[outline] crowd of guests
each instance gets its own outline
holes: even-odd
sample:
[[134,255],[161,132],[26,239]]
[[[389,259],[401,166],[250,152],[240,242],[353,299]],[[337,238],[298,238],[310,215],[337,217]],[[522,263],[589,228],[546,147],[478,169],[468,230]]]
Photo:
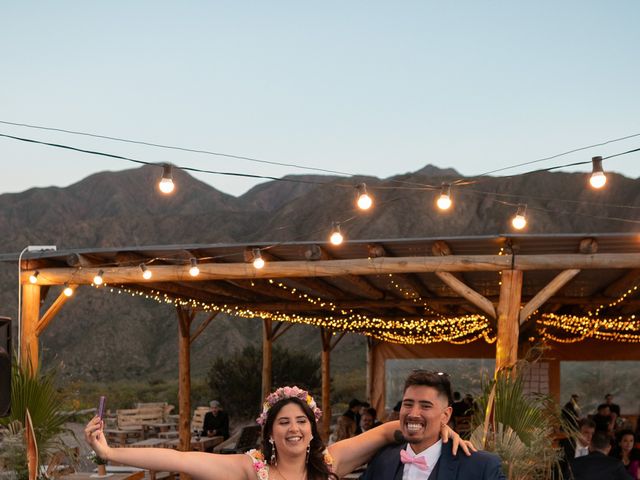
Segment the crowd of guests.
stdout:
[[640,451],[638,441],[637,431],[640,427],[639,420],[635,433],[630,423],[621,417],[620,407],[613,400],[613,394],[605,394],[605,401],[597,407],[596,413],[591,415],[584,415],[579,404],[579,396],[575,393],[564,406],[562,411],[562,415],[566,422],[578,431],[574,439],[570,437],[560,441],[564,452],[563,468],[565,475],[576,480],[609,479],[640,480]]

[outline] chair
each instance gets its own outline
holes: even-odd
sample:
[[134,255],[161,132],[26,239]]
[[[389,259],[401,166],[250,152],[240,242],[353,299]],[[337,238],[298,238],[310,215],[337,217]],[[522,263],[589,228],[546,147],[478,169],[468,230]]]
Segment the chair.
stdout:
[[252,425],[243,427],[234,448],[221,448],[218,453],[227,454],[243,453],[252,449],[258,448],[260,443],[261,429],[260,425]]

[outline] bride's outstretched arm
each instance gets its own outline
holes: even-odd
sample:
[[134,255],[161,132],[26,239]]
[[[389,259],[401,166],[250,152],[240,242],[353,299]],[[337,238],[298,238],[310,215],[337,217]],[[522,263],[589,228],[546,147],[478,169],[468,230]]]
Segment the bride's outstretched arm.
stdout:
[[169,471],[186,473],[198,479],[206,479],[211,480],[233,478],[249,480],[254,475],[251,460],[245,455],[220,455],[198,452],[182,452],[171,449],[157,448],[111,448],[104,437],[102,421],[96,416],[86,426],[84,432],[86,441],[100,458],[111,461],[141,468],[158,471]]

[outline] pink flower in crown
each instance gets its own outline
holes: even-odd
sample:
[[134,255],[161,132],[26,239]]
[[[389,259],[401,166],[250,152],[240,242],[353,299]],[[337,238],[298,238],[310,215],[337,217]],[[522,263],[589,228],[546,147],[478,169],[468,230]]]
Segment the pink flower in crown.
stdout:
[[317,406],[313,398],[307,391],[303,390],[296,386],[291,387],[287,386],[279,388],[268,396],[263,404],[263,409],[261,414],[256,420],[259,425],[264,425],[266,421],[268,410],[274,405],[281,400],[294,397],[298,398],[306,403],[310,407],[314,414],[316,421],[318,421],[322,414],[321,410]]

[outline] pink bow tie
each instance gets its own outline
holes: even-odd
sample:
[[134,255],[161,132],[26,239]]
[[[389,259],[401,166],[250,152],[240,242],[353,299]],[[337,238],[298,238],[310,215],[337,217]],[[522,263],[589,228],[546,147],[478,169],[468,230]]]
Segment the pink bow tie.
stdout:
[[403,464],[413,464],[418,468],[425,471],[427,470],[427,463],[425,457],[417,457],[419,456],[414,457],[410,456],[405,450],[400,450],[400,459]]

